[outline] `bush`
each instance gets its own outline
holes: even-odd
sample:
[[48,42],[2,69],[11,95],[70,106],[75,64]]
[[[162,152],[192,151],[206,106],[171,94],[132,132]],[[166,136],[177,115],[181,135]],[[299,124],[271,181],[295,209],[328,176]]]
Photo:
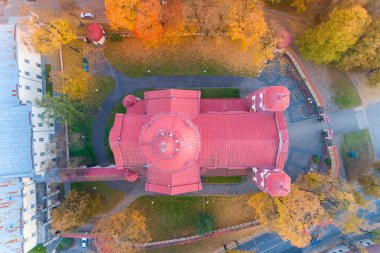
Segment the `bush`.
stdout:
[[324,161],[327,167],[331,167],[331,159],[329,158],[325,158]]
[[212,214],[207,212],[202,212],[198,214],[196,221],[196,226],[197,234],[202,235],[209,232],[213,231],[215,224],[214,218]]
[[119,42],[123,39],[122,38],[119,34],[113,34],[110,36],[110,40],[113,42]]
[[314,164],[318,165],[320,162],[320,157],[319,156],[314,154],[312,157],[312,161],[313,159]]
[[364,175],[359,178],[359,182],[363,189],[363,192],[367,195],[376,197],[380,197],[380,180],[376,176],[370,175]]
[[375,243],[380,243],[380,229],[378,229],[370,232],[370,236],[371,240]]

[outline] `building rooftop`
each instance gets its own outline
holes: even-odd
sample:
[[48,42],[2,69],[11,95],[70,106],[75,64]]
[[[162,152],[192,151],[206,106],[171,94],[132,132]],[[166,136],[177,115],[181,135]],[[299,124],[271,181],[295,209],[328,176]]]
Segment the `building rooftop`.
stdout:
[[[288,137],[285,118],[281,110],[285,110],[289,104],[289,91],[284,87],[275,87],[271,89],[264,88],[246,98],[238,99],[201,99],[200,91],[194,90],[161,90],[144,92],[144,100],[137,99],[130,95],[125,98],[123,102],[128,113],[116,115],[114,126],[110,133],[110,145],[115,157],[116,166],[121,169],[138,169],[145,168],[147,178],[146,190],[168,194],[177,194],[201,189],[200,174],[200,168],[218,168],[239,169],[256,167],[270,171],[277,169],[277,172],[270,173],[259,183],[264,185],[263,189],[276,195],[287,195],[291,179],[282,171],[288,154]],[[252,103],[257,104],[258,110],[252,111]],[[257,100],[253,101],[252,96],[257,96]],[[271,178],[272,182],[263,182]]]
[[25,177],[29,177],[33,174],[31,145],[32,141],[32,130],[30,120],[31,105],[20,105],[17,95],[18,79],[18,74],[15,47],[15,25],[0,25],[0,74],[1,78],[0,83],[0,96],[1,100],[0,107],[0,155],[1,159],[0,170],[0,178]]

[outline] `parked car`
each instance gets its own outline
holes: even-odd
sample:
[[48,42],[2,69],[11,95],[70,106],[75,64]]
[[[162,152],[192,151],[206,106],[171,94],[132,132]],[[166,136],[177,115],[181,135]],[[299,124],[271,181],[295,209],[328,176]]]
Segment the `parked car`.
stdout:
[[80,17],[85,19],[88,18],[86,19],[91,19],[95,17],[94,13],[84,12],[83,11],[80,15]]
[[86,238],[82,238],[81,240],[81,244],[82,248],[87,248],[88,244],[88,239]]
[[83,69],[87,72],[89,72],[89,68],[88,59],[84,57],[83,60]]

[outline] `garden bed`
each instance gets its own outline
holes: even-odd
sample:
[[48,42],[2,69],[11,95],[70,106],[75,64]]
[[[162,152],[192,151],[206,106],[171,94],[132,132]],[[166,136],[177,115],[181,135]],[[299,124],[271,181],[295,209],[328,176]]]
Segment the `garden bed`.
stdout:
[[241,183],[242,179],[242,177],[240,176],[207,176],[209,177],[205,177],[205,183],[212,184],[234,184]]

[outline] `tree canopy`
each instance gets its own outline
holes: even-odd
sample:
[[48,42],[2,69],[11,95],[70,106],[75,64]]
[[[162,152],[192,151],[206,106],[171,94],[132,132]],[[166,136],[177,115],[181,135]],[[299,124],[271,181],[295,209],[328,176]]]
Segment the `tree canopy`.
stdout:
[[304,35],[297,41],[297,44],[303,57],[317,63],[327,63],[339,61],[344,53],[356,43],[365,31],[370,23],[371,19],[366,10],[362,7],[358,5],[354,5],[346,8],[334,9],[330,14],[328,20],[327,20],[316,27],[306,31]]
[[61,45],[69,43],[77,38],[75,33],[76,31],[73,24],[68,17],[62,16],[58,18],[54,16],[50,15],[42,15],[40,16],[33,16],[31,20],[29,25],[31,33],[30,36],[30,43],[33,48],[38,52],[44,55],[51,55],[59,49]]
[[290,194],[285,197],[272,197],[265,193],[261,192],[254,195],[250,198],[248,203],[254,208],[256,217],[262,225],[267,225],[277,233],[284,239],[289,240],[291,244],[297,247],[304,247],[308,245],[312,239],[309,233],[306,232],[309,227],[313,225],[318,225],[326,221],[332,222],[336,225],[342,228],[345,233],[357,232],[364,222],[358,215],[358,207],[352,189],[346,184],[340,184],[329,179],[327,175],[314,174],[308,174],[299,179],[292,186]]
[[104,217],[98,221],[94,230],[97,235],[98,242],[102,252],[133,252],[133,248],[131,244],[136,243],[140,243],[149,242],[151,239],[150,233],[148,232],[148,228],[146,224],[146,219],[140,212],[135,211],[124,210],[120,212],[109,217]]
[[371,23],[363,35],[361,36],[356,44],[346,52],[341,61],[338,65],[338,67],[344,70],[359,69],[371,69],[380,67],[380,18],[378,18]]
[[52,211],[52,225],[53,229],[61,231],[69,231],[78,227],[82,225],[90,219],[94,214],[101,204],[101,199],[99,194],[92,196],[88,193],[84,192],[80,192],[80,193],[75,190],[71,190],[69,194],[65,198],[61,206],[58,207]]
[[75,124],[84,119],[84,113],[79,109],[79,105],[75,102],[65,99],[60,96],[54,96],[47,94],[40,100],[36,100],[35,102],[38,107],[42,107],[45,109],[43,115],[44,118],[49,118],[54,117],[60,120],[65,121],[69,124]]

